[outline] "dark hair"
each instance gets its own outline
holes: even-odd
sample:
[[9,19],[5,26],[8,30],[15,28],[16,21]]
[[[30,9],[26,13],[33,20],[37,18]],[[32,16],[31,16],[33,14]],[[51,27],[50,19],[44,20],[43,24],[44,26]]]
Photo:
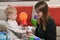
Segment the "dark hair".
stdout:
[[[46,29],[45,25],[46,27],[46,23],[48,19],[48,6],[46,2],[44,1],[40,1],[35,5],[34,9],[35,7],[35,10],[37,13],[42,12],[42,16],[43,20],[42,22],[43,26],[43,30],[45,28]],[[41,20],[39,22],[42,20],[38,19]]]

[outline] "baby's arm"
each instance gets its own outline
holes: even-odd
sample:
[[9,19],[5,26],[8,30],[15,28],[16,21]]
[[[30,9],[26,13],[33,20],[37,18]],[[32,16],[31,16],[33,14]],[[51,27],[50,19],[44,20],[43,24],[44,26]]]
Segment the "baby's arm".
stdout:
[[23,33],[27,31],[20,29],[19,29],[18,25],[17,27],[11,23],[8,23],[8,28],[7,26],[8,29],[13,31],[17,33]]

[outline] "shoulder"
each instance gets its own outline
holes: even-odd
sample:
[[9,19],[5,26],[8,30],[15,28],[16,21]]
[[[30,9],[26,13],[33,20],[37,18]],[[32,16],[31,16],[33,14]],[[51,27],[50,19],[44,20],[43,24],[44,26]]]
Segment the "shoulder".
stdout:
[[8,25],[9,24],[13,22],[11,20],[7,20]]
[[47,22],[50,23],[55,23],[55,21],[50,17],[49,17]]
[[47,22],[47,26],[53,27],[51,26],[56,26],[55,21],[50,17],[49,17]]
[[16,24],[16,21],[8,20],[7,23],[8,25],[12,25]]
[[17,21],[8,20],[7,23],[15,23]]

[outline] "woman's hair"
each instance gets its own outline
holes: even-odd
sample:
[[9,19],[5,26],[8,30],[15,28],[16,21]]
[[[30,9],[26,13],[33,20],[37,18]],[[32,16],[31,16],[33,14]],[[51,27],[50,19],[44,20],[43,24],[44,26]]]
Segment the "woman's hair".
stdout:
[[[45,28],[48,18],[48,6],[46,2],[44,1],[39,1],[35,6],[35,8],[34,6],[35,10],[37,13],[42,12],[42,20],[43,18],[42,25],[44,30],[46,30],[46,26]],[[39,23],[42,21],[39,19],[40,20]]]

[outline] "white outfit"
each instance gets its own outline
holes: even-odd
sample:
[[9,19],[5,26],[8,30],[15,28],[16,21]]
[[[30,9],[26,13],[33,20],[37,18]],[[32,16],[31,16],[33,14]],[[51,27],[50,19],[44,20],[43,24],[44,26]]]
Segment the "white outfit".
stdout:
[[20,26],[18,26],[17,22],[14,20],[15,21],[9,20],[6,22],[8,23],[8,27],[7,28],[11,30],[12,30],[17,33],[22,33],[27,31],[25,31],[20,29]]
[[20,27],[20,25],[19,27],[17,23],[14,19],[14,21],[12,20],[8,20],[7,23],[7,27],[9,31],[7,32],[10,34],[10,38],[15,40],[19,38],[15,35],[13,35],[15,34],[10,31],[11,30],[17,33],[25,33],[26,31],[25,30],[21,30]]

